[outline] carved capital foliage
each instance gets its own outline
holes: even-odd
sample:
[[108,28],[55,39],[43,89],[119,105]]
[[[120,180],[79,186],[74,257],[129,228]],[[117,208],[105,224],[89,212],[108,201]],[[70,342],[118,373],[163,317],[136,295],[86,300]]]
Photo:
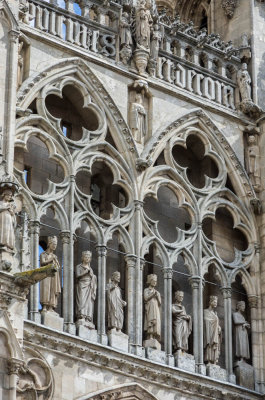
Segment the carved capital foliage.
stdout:
[[222,8],[224,9],[225,15],[229,18],[233,18],[235,9],[237,5],[238,0],[222,0]]
[[258,297],[254,295],[249,295],[248,297],[249,307],[252,308],[257,308],[258,306]]
[[221,289],[223,296],[224,299],[228,299],[232,297],[232,288],[228,287],[222,287]]
[[96,246],[97,253],[99,257],[105,257],[107,253],[107,247],[103,245],[98,245],[100,246]]
[[63,244],[69,244],[70,242],[70,238],[71,236],[69,231],[62,231],[60,234],[60,238]]

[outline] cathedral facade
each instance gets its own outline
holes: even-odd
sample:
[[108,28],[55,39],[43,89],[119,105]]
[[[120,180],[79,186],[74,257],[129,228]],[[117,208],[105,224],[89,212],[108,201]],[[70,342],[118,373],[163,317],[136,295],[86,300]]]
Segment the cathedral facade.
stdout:
[[265,393],[265,221],[265,2],[258,0],[0,0],[0,347],[0,398],[4,400],[182,400],[199,399],[262,400]]

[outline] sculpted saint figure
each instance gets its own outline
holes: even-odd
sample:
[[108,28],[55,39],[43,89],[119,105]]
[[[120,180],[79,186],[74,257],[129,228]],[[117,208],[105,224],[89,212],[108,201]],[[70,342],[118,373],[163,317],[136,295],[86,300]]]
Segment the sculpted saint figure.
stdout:
[[260,161],[259,146],[257,145],[256,138],[253,134],[248,137],[247,158],[247,168],[250,178],[255,189],[256,189],[260,187]]
[[86,322],[94,329],[93,323],[94,303],[96,297],[97,283],[97,278],[94,274],[92,269],[90,265],[92,256],[90,251],[82,251],[82,263],[76,266],[75,270],[76,286],[76,316],[77,320],[81,321]]
[[218,364],[217,363],[219,359],[221,342],[222,339],[221,334],[221,328],[219,324],[219,319],[216,312],[214,310],[217,306],[217,300],[218,302],[217,296],[210,296],[209,304],[208,308],[204,310],[204,358],[206,363]]
[[13,250],[14,248],[15,237],[14,230],[16,222],[15,211],[16,208],[15,203],[13,200],[13,193],[11,189],[4,189],[2,195],[2,199],[0,202],[0,248],[8,249]]
[[42,306],[42,311],[53,311],[57,306],[58,301],[58,297],[61,292],[60,275],[59,276],[60,265],[57,257],[54,253],[57,247],[57,236],[48,236],[48,245],[47,250],[41,253],[40,258],[40,266],[42,267],[50,264],[54,264],[57,269],[57,271],[54,276],[46,278],[40,282],[40,302]]
[[185,308],[182,303],[184,296],[184,291],[175,291],[175,302],[172,306],[173,324],[173,346],[175,350],[188,351],[188,339],[192,329],[192,320],[190,315],[187,315]]
[[133,102],[131,106],[130,119],[130,126],[132,130],[133,135],[137,143],[142,143],[143,139],[146,134],[147,130],[147,114],[143,104],[143,101],[142,94],[138,93],[136,93],[135,98],[135,102]]
[[144,291],[145,314],[144,321],[144,330],[146,333],[146,339],[155,339],[159,341],[161,336],[161,309],[160,311],[161,303],[161,296],[159,292],[154,288],[157,284],[157,275],[153,274],[147,275],[147,284],[149,285]]
[[120,46],[127,45],[131,46],[132,45],[132,41],[131,30],[130,28],[131,26],[129,22],[129,16],[127,12],[123,12],[120,21]]
[[153,28],[151,44],[150,53],[150,58],[156,60],[157,60],[158,56],[159,48],[160,43],[162,39],[162,35],[159,29],[159,28],[158,24],[155,24]]
[[247,69],[247,64],[245,63],[243,63],[241,69],[238,71],[237,76],[237,81],[239,88],[240,93],[242,101],[242,102],[247,101],[252,101],[251,96],[251,79]]
[[145,0],[140,0],[140,4],[136,14],[136,41],[139,48],[143,48],[149,50],[150,46],[150,28],[152,24],[152,19],[149,8],[147,9]]
[[249,359],[250,357],[249,345],[248,332],[250,325],[245,319],[244,315],[243,314],[245,310],[245,302],[243,301],[239,301],[236,306],[237,311],[233,313],[233,321],[235,328],[235,353],[236,357],[242,360],[245,359]]
[[123,309],[126,305],[126,302],[122,298],[121,293],[121,289],[118,285],[120,281],[120,271],[116,271],[112,274],[111,281],[107,286],[108,313],[108,329],[116,329],[119,333],[123,327],[124,317],[124,313]]

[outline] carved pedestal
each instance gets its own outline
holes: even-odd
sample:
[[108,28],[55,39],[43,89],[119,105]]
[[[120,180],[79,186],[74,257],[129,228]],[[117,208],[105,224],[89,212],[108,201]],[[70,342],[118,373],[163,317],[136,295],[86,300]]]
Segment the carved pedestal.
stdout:
[[148,339],[143,342],[143,346],[146,348],[152,348],[160,351],[161,349],[161,344],[155,339]]
[[82,338],[93,342],[97,342],[98,340],[98,336],[96,328],[95,330],[95,325],[91,322],[82,320],[78,320],[76,324],[77,331],[77,335]]
[[175,360],[175,363],[176,367],[181,369],[195,373],[195,360],[193,355],[183,352],[180,350],[174,353]]
[[117,330],[115,329],[113,329],[109,331],[108,334],[109,345],[114,348],[121,351],[128,352],[128,346],[129,340],[128,335],[125,334],[121,332],[117,332]]
[[210,363],[206,365],[206,375],[217,380],[223,381],[227,381],[227,374],[226,370],[222,369],[219,365],[211,364]]
[[46,326],[59,331],[63,331],[63,329],[64,319],[59,316],[59,314],[53,311],[43,311],[41,314],[41,322]]
[[141,49],[137,49],[134,53],[134,60],[139,73],[142,76],[147,77],[148,75],[146,72],[147,62],[148,64],[149,53],[147,50]]
[[164,351],[157,350],[153,348],[149,347],[147,347],[145,348],[146,354],[146,358],[150,359],[151,360],[156,362],[165,364],[167,363],[167,359],[166,354]]
[[254,368],[249,364],[242,360],[240,361],[235,362],[234,366],[234,370],[236,377],[236,381],[238,385],[243,386],[249,389],[254,390]]

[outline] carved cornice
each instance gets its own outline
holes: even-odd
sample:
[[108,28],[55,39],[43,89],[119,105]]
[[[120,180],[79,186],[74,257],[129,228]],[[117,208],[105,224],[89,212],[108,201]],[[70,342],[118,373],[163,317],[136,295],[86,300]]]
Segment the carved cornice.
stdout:
[[50,329],[38,326],[31,322],[26,321],[24,331],[24,342],[41,350],[53,352],[63,358],[67,357],[75,360],[81,362],[109,370],[116,374],[121,374],[135,380],[148,383],[153,382],[154,385],[159,385],[178,392],[184,393],[189,396],[194,395],[199,399],[220,399],[224,398],[224,391],[228,395],[230,400],[243,400],[248,396],[249,400],[262,398],[257,394],[247,393],[243,388],[239,387],[236,388],[228,383],[214,382],[206,377],[196,375],[196,377],[184,371],[177,371],[171,367],[156,364],[155,369],[153,363],[144,359],[140,359],[129,354],[124,354],[109,348],[87,342],[77,337],[69,336],[64,333],[54,332]]

